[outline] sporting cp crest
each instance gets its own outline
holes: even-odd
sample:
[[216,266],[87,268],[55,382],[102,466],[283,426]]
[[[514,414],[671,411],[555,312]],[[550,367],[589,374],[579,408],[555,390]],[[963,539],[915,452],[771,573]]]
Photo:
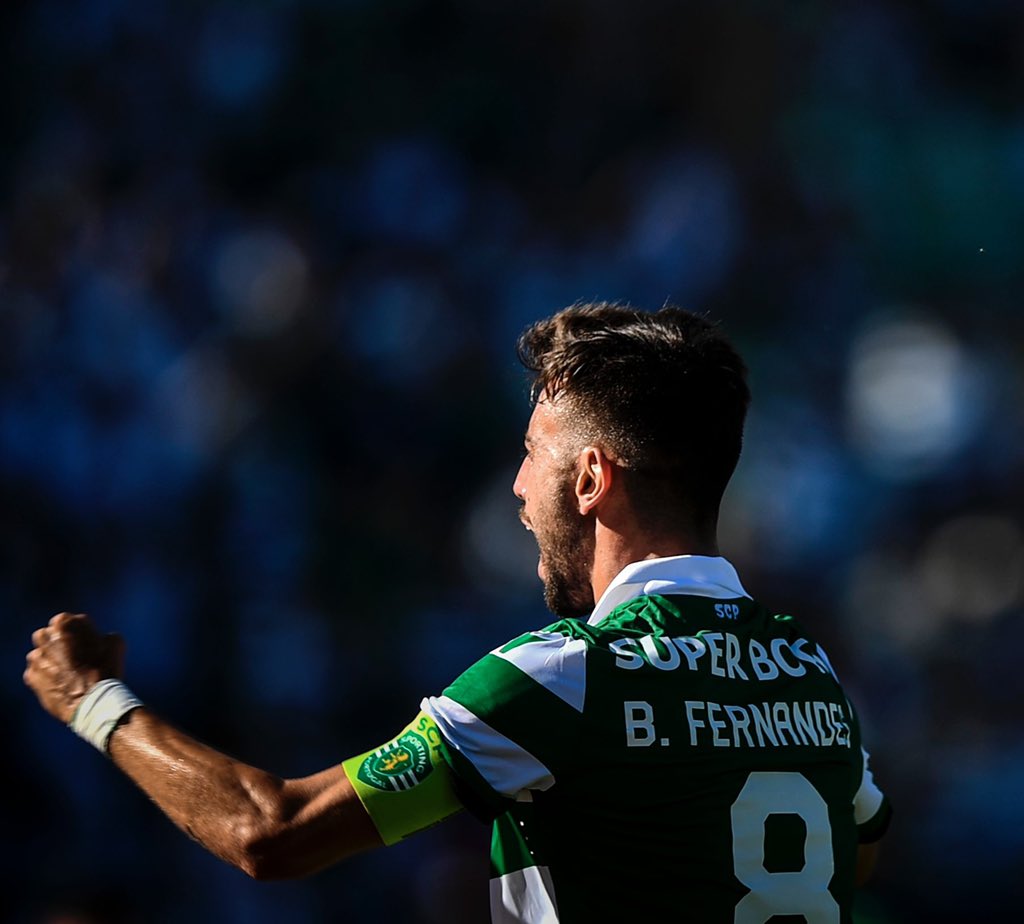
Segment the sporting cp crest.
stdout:
[[380,790],[398,792],[410,789],[428,776],[433,769],[427,741],[417,733],[410,730],[405,732],[395,740],[366,756],[358,771],[358,778],[363,782]]

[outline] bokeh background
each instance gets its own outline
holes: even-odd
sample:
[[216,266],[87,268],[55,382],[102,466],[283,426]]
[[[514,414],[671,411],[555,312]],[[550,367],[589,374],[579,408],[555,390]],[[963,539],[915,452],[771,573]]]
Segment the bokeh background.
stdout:
[[0,681],[4,743],[0,919],[33,924],[367,921],[399,917],[408,924],[486,921],[487,830],[466,818],[300,883],[254,884],[184,838],[98,755],[43,714],[20,680],[30,632],[59,609],[83,610],[129,639],[128,681],[149,704],[207,741],[284,775],[307,774],[382,741],[472,660],[514,634],[548,622],[510,487],[529,408],[513,340],[526,324],[578,299],[622,299],[650,309],[670,300],[716,317],[748,357],[755,397],[744,458],[726,504],[721,543],[756,596],[814,626],[860,708],[877,775],[898,809],[876,880],[857,902],[859,922],[1010,920],[1024,897],[1024,417],[1020,411],[1024,365],[1024,6],[1012,0],[912,2],[493,0],[280,0],[171,3],[167,0],[39,0],[0,7]]

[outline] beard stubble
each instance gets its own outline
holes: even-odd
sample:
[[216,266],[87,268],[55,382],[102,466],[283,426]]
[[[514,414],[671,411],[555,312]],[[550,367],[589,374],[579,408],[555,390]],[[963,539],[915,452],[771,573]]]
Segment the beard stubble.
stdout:
[[581,516],[576,507],[572,480],[568,479],[555,494],[550,508],[538,523],[535,518],[533,526],[545,572],[544,585],[545,604],[553,614],[562,618],[582,618],[589,616],[595,604],[591,582],[591,572],[594,554],[594,535],[589,517]]

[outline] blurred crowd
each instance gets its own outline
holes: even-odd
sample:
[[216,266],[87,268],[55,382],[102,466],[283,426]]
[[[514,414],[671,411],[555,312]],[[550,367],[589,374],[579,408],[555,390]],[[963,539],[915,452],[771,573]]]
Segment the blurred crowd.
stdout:
[[155,709],[215,745],[285,776],[310,773],[383,741],[470,662],[511,636],[546,623],[531,540],[518,523],[511,487],[529,402],[514,338],[530,322],[576,300],[619,299],[650,309],[670,301],[717,318],[749,360],[754,398],[744,456],[724,509],[721,544],[755,596],[813,627],[859,706],[877,778],[897,808],[877,877],[857,905],[860,922],[991,920],[1024,896],[1024,674],[1017,663],[1024,646],[1024,322],[1024,7],[1012,0],[845,2],[553,0],[543,4],[461,0],[35,1],[0,11],[0,502],[0,693],[8,729],[2,775],[9,795],[2,845],[3,919],[31,924],[211,921],[373,921],[383,912],[424,924],[486,921],[487,830],[466,818],[302,883],[254,884],[189,843],[95,753],[40,712],[20,679],[31,631],[59,610],[85,611],[129,640],[127,682]]

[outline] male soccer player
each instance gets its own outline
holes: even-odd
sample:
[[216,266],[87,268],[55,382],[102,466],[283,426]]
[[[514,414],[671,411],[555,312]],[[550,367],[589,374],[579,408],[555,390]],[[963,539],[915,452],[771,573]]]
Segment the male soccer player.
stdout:
[[687,921],[756,924],[777,915],[814,924],[850,922],[855,880],[866,875],[890,812],[867,767],[857,719],[824,652],[795,620],[754,602],[717,548],[716,525],[722,494],[738,460],[749,394],[743,362],[715,325],[672,306],[650,314],[620,305],[573,306],[531,327],[520,340],[520,356],[536,378],[525,456],[514,484],[524,525],[535,534],[547,605],[560,620],[487,653],[439,696],[426,698],[412,724],[383,746],[306,778],[285,780],[234,760],[181,733],[140,703],[121,682],[121,640],[99,634],[85,616],[61,613],[34,634],[25,679],[46,709],[110,756],[178,826],[219,856],[257,878],[302,876],[364,849],[401,840],[465,807],[493,821],[491,905],[495,922]]

